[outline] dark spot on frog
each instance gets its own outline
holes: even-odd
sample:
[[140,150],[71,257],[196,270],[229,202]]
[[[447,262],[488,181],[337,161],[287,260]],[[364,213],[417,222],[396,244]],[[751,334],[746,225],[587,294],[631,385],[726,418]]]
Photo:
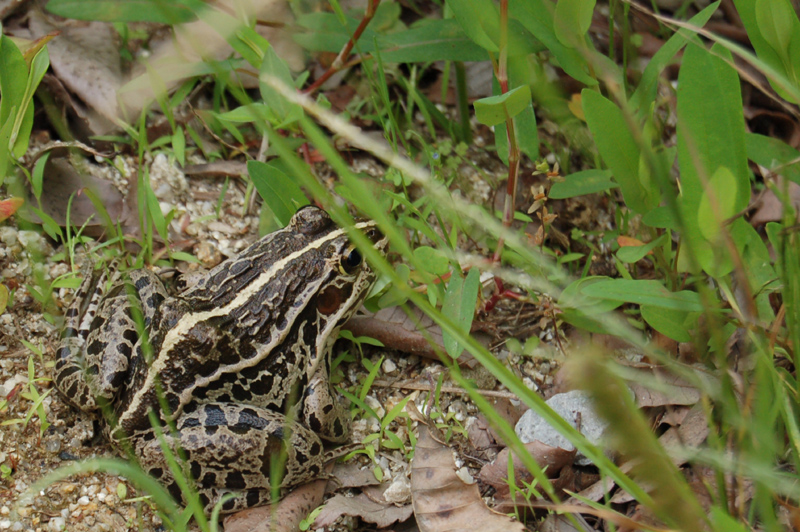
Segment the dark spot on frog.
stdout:
[[212,487],[210,486],[216,486],[216,474],[213,472],[206,472],[202,478],[202,479],[198,482],[204,486]]
[[146,302],[149,307],[153,309],[157,308],[165,299],[163,295],[159,293],[153,293],[147,300]]
[[211,503],[210,499],[206,494],[201,492],[198,495],[202,506],[207,507]]
[[315,477],[319,476],[319,475],[321,471],[320,467],[318,465],[314,465],[310,467],[310,473]]
[[126,358],[130,358],[130,357],[132,353],[132,348],[130,344],[126,343],[120,343],[118,344],[117,345],[117,352],[122,355]]
[[182,494],[179,486],[174,481],[167,486],[167,488],[169,492],[172,496],[175,499],[179,501],[182,500]]
[[[75,365],[71,365],[62,370],[60,377],[62,379],[66,379],[80,369]],[[67,362],[60,358],[57,364],[57,370]]]
[[249,490],[246,495],[246,499],[247,505],[251,507],[256,506],[260,502],[261,498],[260,492],[255,490]]
[[226,511],[230,511],[234,509],[236,503],[235,499],[227,499],[222,505],[222,509]]
[[308,425],[311,430],[315,432],[320,432],[322,429],[322,424],[318,418],[313,413],[307,418]]
[[250,390],[253,395],[258,396],[264,396],[268,394],[272,389],[274,381],[272,375],[268,373],[264,373],[261,377],[257,379],[250,382]]
[[193,461],[190,465],[190,469],[191,475],[194,479],[198,479],[200,476],[202,472],[202,468],[201,464],[195,461]]
[[311,455],[314,456],[321,454],[322,448],[319,442],[314,442],[311,447],[310,450]]
[[247,486],[244,478],[241,472],[237,471],[232,471],[227,474],[225,480],[225,487],[230,489],[239,490],[243,489]]
[[215,435],[219,427],[217,426],[205,426],[205,432],[207,436],[211,436]]
[[184,429],[197,427],[201,424],[199,420],[195,417],[184,417],[181,424],[180,429]]
[[196,374],[202,377],[208,377],[216,372],[219,368],[219,363],[215,360],[211,359],[200,365],[196,370]]
[[76,328],[70,327],[65,327],[62,333],[61,337],[62,339],[71,338],[78,336],[78,331]]
[[159,479],[163,476],[163,469],[159,468],[153,468],[148,470],[149,474],[154,477],[154,478]]
[[341,422],[341,420],[337,418],[334,422],[333,431],[334,435],[337,439],[343,437],[345,434],[345,429]]
[[95,339],[86,349],[87,353],[91,355],[98,355],[106,349],[108,343]]
[[151,282],[150,278],[147,276],[143,275],[136,280],[134,284],[136,288],[136,289],[141,290],[149,286],[150,286]]
[[232,390],[233,397],[236,401],[241,402],[246,402],[252,400],[252,395],[250,391],[238,383],[233,385]]
[[121,337],[125,340],[131,344],[135,344],[138,339],[138,335],[134,327],[130,329],[125,329]]
[[331,405],[330,403],[323,407],[323,413],[328,414],[333,411],[334,407],[332,403]]
[[217,405],[213,404],[205,405],[204,412],[206,416],[205,425],[215,425],[213,426],[222,425],[226,425],[227,421],[224,413],[222,409]]

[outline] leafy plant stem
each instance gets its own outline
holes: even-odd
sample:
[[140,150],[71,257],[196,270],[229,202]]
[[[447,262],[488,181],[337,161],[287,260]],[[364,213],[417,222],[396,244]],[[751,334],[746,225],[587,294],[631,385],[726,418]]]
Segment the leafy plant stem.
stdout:
[[[519,148],[517,144],[513,118],[506,115],[506,127],[508,142],[508,165],[509,169],[507,183],[507,190],[504,207],[503,218],[503,226],[510,227],[513,220],[517,186],[516,182],[519,166]],[[507,93],[509,89],[508,83],[507,64],[508,42],[508,0],[500,0],[500,48],[496,74],[500,88],[501,94]],[[493,258],[493,262],[499,262],[505,240],[500,237]]]
[[381,0],[369,0],[365,14],[355,31],[326,72],[302,92],[308,94],[312,94],[317,90],[334,74],[343,68],[356,42],[360,37],[374,16],[377,8]]

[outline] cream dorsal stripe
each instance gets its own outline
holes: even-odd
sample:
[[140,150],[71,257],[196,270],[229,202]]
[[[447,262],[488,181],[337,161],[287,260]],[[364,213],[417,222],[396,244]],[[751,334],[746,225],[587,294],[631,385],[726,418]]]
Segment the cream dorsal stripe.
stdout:
[[[166,363],[169,354],[192,327],[199,322],[220,316],[224,316],[249,301],[259,290],[265,286],[288,265],[295,261],[310,249],[318,249],[346,234],[345,229],[337,229],[309,243],[305,246],[271,265],[269,269],[261,274],[244,288],[234,299],[224,306],[205,311],[184,315],[165,337],[158,355],[153,362],[144,384],[133,397],[130,403],[129,412],[137,410],[144,396],[155,384],[155,376],[161,374],[166,368]],[[374,222],[358,222],[354,227],[361,229],[375,226]],[[278,337],[271,340],[270,346],[278,345],[282,340],[288,329]],[[126,416],[122,415],[119,421],[123,421]]]

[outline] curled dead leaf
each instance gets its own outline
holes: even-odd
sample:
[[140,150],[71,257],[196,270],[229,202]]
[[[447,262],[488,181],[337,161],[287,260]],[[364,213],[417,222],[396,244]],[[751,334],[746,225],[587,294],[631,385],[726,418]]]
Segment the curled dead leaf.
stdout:
[[[508,464],[510,457],[513,457],[514,481],[516,486],[521,486],[525,483],[529,483],[533,479],[532,475],[523,464],[522,459],[507,448],[501,451],[493,462],[483,467],[479,476],[481,480],[496,488],[498,497],[506,497],[509,493]],[[573,463],[576,451],[551,446],[537,441],[524,444],[526,449],[541,468],[545,468],[548,478],[557,478],[562,468]]]
[[426,425],[420,425],[420,432],[412,465],[411,483],[414,512],[421,532],[431,532],[445,530],[496,532],[522,532],[526,529],[522,524],[505,515],[493,511],[484,504],[477,484],[465,484],[456,474],[452,451],[444,445],[436,441]]
[[375,524],[379,528],[385,528],[396,522],[406,521],[413,513],[412,505],[397,506],[393,504],[382,504],[372,500],[363,493],[353,497],[348,497],[338,494],[327,502],[313,524],[314,529],[329,527],[342,515],[356,516],[367,522]]
[[303,485],[293,490],[285,497],[275,504],[248,509],[231,515],[224,519],[224,528],[226,532],[294,532],[300,529],[300,522],[315,508],[321,503],[323,498],[327,479],[321,479]]

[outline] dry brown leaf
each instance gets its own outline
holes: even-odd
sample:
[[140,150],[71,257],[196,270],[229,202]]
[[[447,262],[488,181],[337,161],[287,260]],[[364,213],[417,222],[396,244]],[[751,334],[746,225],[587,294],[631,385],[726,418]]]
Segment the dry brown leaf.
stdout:
[[29,14],[29,26],[33,37],[38,38],[55,31],[61,33],[48,44],[52,70],[64,85],[86,104],[109,122],[96,121],[91,127],[95,133],[101,133],[110,129],[112,121],[118,118],[117,91],[122,84],[122,78],[117,33],[109,23],[68,20],[56,22],[38,9],[32,9]]
[[276,504],[249,509],[230,515],[224,519],[224,528],[226,532],[297,532],[300,522],[315,508],[321,504],[328,479],[320,479],[301,486],[293,490]]
[[457,531],[508,532],[523,532],[525,529],[523,525],[507,516],[493,511],[485,505],[476,484],[467,485],[456,475],[454,459],[451,449],[436,441],[426,425],[420,425],[420,432],[411,466],[412,497],[415,515],[421,532]]
[[[436,351],[429,342],[428,338],[433,340],[440,352],[445,352],[443,345],[441,329],[430,318],[414,306],[412,319],[401,308],[397,306],[380,310],[376,313],[363,316],[354,316],[344,327],[357,336],[369,336],[382,342],[385,346],[407,353],[414,354],[439,361]],[[465,350],[458,359],[459,364],[463,366],[474,367],[478,362]],[[481,341],[479,334],[476,338]]]
[[356,516],[367,522],[375,524],[379,528],[385,528],[396,522],[407,520],[413,513],[412,505],[398,506],[391,504],[382,504],[372,500],[362,493],[354,497],[349,497],[339,494],[335,496],[327,502],[313,524],[313,528],[322,528],[330,526],[342,515]]
[[[569,451],[564,449],[547,445],[539,441],[533,441],[524,445],[526,449],[541,468],[547,468],[546,475],[550,478],[557,478],[563,467],[572,463],[576,454],[576,450]],[[511,452],[507,447],[501,451],[493,462],[484,466],[481,470],[479,476],[482,481],[494,487],[499,497],[505,497],[509,494],[508,473],[508,463]],[[513,463],[515,479],[515,485],[519,487],[533,479],[532,475],[524,465],[522,460],[517,454],[513,452]]]
[[[232,19],[212,11],[201,20],[174,26],[174,32],[159,42],[151,42],[152,54],[147,62],[147,69],[141,68],[134,73],[135,77],[119,95],[131,116],[137,116],[143,105],[153,100],[159,87],[169,91],[191,74],[192,68],[209,59],[222,60],[230,55],[231,48],[226,39],[239,31],[240,26]],[[292,39],[289,30],[277,26],[291,26],[293,18],[287,2],[283,0],[252,0],[248,2],[233,2],[226,0],[221,2],[220,10],[245,14],[251,20],[267,21],[271,24],[257,24],[256,31],[268,40],[280,58],[287,62],[290,69],[298,72],[304,69],[303,51]],[[258,87],[258,73],[251,68],[243,67],[234,73],[242,74],[238,80],[247,88]],[[151,76],[158,76],[158,83],[151,82]]]
[[[750,223],[755,226],[759,226],[772,221],[781,221],[783,218],[784,204],[771,189],[767,189],[763,195],[759,196],[755,202],[757,209],[750,219]],[[800,207],[800,187],[797,183],[788,182],[788,199],[791,206],[796,210]],[[776,177],[776,188],[783,191],[787,181],[781,176]]]
[[[80,226],[89,221],[88,225],[104,229],[102,221],[89,197],[81,190],[92,189],[102,203],[114,223],[122,223],[124,232],[128,232],[127,224],[131,225],[130,231],[133,231],[136,224],[130,224],[131,219],[136,213],[135,199],[127,200],[113,184],[106,180],[76,170],[67,157],[51,157],[45,165],[41,202],[43,212],[52,218],[57,223],[62,226],[66,224],[70,196],[74,195],[71,203],[70,222],[74,225]],[[36,200],[32,197],[28,197],[28,205],[37,205]],[[135,195],[128,194],[128,198],[135,198]],[[91,171],[92,165],[87,166]],[[97,234],[97,230],[91,233]]]
[[[640,408],[673,405],[694,405],[701,399],[701,393],[697,388],[683,380],[671,374],[659,374],[657,376],[661,389],[655,390],[645,387],[638,383],[635,379],[630,381],[628,385],[635,395],[636,403]],[[652,376],[652,372],[646,372]]]
[[371,468],[362,468],[357,462],[351,461],[350,462],[338,463],[335,466],[332,474],[335,479],[336,488],[347,488],[369,486],[379,484]]
[[479,414],[475,422],[469,425],[467,431],[467,435],[471,446],[477,450],[483,450],[496,445],[496,441],[493,435],[488,422],[483,414]]

